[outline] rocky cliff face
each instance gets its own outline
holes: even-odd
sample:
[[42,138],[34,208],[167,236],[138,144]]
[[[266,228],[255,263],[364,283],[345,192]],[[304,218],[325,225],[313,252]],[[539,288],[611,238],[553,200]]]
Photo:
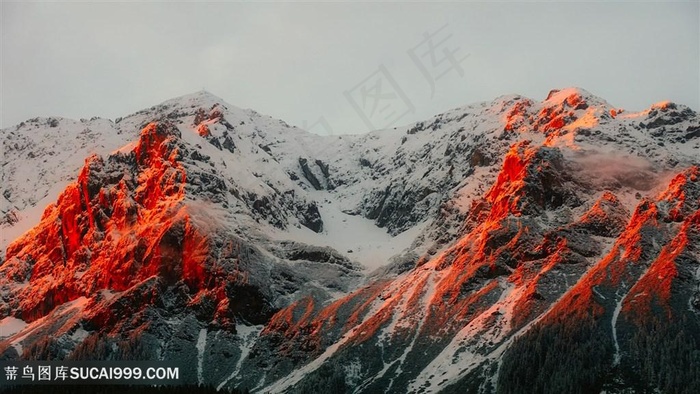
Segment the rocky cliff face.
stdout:
[[[31,215],[32,193],[24,189],[22,178],[51,199],[47,178],[65,179],[75,164],[70,157],[64,169],[51,168],[52,152],[40,140],[25,136],[24,125],[2,131],[12,148],[3,165],[7,169],[3,227],[11,233],[35,219],[38,224],[8,244],[0,269],[0,349],[4,358],[177,358],[197,365],[186,377],[189,381],[268,392],[303,392],[346,389],[353,392],[609,392],[642,391],[695,392],[700,386],[697,370],[700,326],[700,162],[700,116],[683,105],[662,102],[636,114],[622,110],[578,88],[551,92],[542,103],[515,95],[453,110],[414,125],[357,136],[317,137],[249,110],[239,110],[206,93],[185,96],[119,120],[102,129],[112,153],[87,157],[76,178],[60,190],[39,218]],[[56,127],[32,123],[41,136],[69,122],[61,119]],[[20,158],[39,168],[35,173],[20,172]]]
[[[235,228],[217,216],[217,211],[233,207],[250,209],[252,218],[258,212],[255,202],[240,196],[214,168],[202,168],[203,155],[188,147],[177,127],[168,121],[158,121],[146,125],[134,145],[105,157],[89,156],[78,176],[43,213],[40,223],[8,246],[0,272],[3,278],[2,314],[24,322],[21,343],[3,342],[4,358],[136,358],[197,357],[196,339],[210,330],[222,333],[209,344],[223,352],[225,361],[235,363],[230,357],[241,354],[237,325],[245,324],[243,331],[265,323],[293,293],[318,291],[326,296],[331,291],[343,290],[360,276],[358,265],[321,248],[288,248],[298,254],[283,260],[262,250],[244,236],[237,236],[245,227]],[[288,211],[280,212],[273,224],[285,225],[283,213],[298,219],[302,224],[321,220],[313,203],[289,198]],[[313,276],[313,270],[293,269],[287,261],[302,261],[324,273],[325,278]]]

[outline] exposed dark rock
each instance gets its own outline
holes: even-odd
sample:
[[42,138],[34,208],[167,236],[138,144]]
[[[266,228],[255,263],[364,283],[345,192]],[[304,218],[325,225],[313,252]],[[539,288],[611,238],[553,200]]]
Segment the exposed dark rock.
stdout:
[[228,150],[229,152],[234,153],[236,148],[235,144],[229,135],[227,135],[224,137],[224,141],[222,145],[223,148]]
[[320,233],[323,229],[323,222],[321,216],[315,203],[312,202],[306,205],[306,209],[301,211],[301,224],[315,232]]
[[319,181],[310,169],[308,165],[308,160],[304,158],[299,158],[298,161],[305,179],[317,190],[322,190],[323,188]]
[[470,160],[470,164],[472,167],[481,166],[487,166],[491,164],[491,160],[478,148],[477,148],[471,153]]

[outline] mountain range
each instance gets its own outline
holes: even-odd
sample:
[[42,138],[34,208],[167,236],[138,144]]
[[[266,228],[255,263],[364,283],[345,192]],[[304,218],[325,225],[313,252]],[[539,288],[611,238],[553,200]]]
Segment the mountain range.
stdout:
[[580,88],[553,89],[541,103],[516,94],[458,108],[410,125],[358,135],[319,136],[250,110],[240,109],[205,91],[183,96],[115,120],[100,119],[35,118],[3,130],[0,280],[0,359],[178,360],[193,367],[182,374],[185,382],[265,393],[347,392],[476,393],[700,392],[700,183],[700,115],[684,105],[661,101],[640,112],[625,111]]

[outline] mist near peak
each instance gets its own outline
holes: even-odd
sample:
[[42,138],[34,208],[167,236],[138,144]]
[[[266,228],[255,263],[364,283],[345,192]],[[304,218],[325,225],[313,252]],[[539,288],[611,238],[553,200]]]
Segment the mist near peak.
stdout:
[[658,187],[668,182],[672,175],[671,171],[660,167],[648,159],[637,156],[613,152],[595,151],[572,151],[565,154],[569,167],[583,183],[591,186],[596,190],[608,189],[613,190],[628,188],[641,192],[652,192]]

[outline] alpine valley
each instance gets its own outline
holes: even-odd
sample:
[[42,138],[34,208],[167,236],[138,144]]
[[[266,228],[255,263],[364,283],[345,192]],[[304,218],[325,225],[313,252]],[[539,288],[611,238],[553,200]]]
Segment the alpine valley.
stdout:
[[36,118],[3,130],[0,281],[0,359],[177,360],[190,367],[180,372],[185,382],[262,393],[656,393],[700,393],[700,115],[684,105],[662,101],[639,113],[622,110],[580,88],[554,89],[542,103],[515,94],[451,110],[420,123],[358,135],[318,136],[251,110],[239,109],[204,91],[180,97],[113,121],[105,119]]

